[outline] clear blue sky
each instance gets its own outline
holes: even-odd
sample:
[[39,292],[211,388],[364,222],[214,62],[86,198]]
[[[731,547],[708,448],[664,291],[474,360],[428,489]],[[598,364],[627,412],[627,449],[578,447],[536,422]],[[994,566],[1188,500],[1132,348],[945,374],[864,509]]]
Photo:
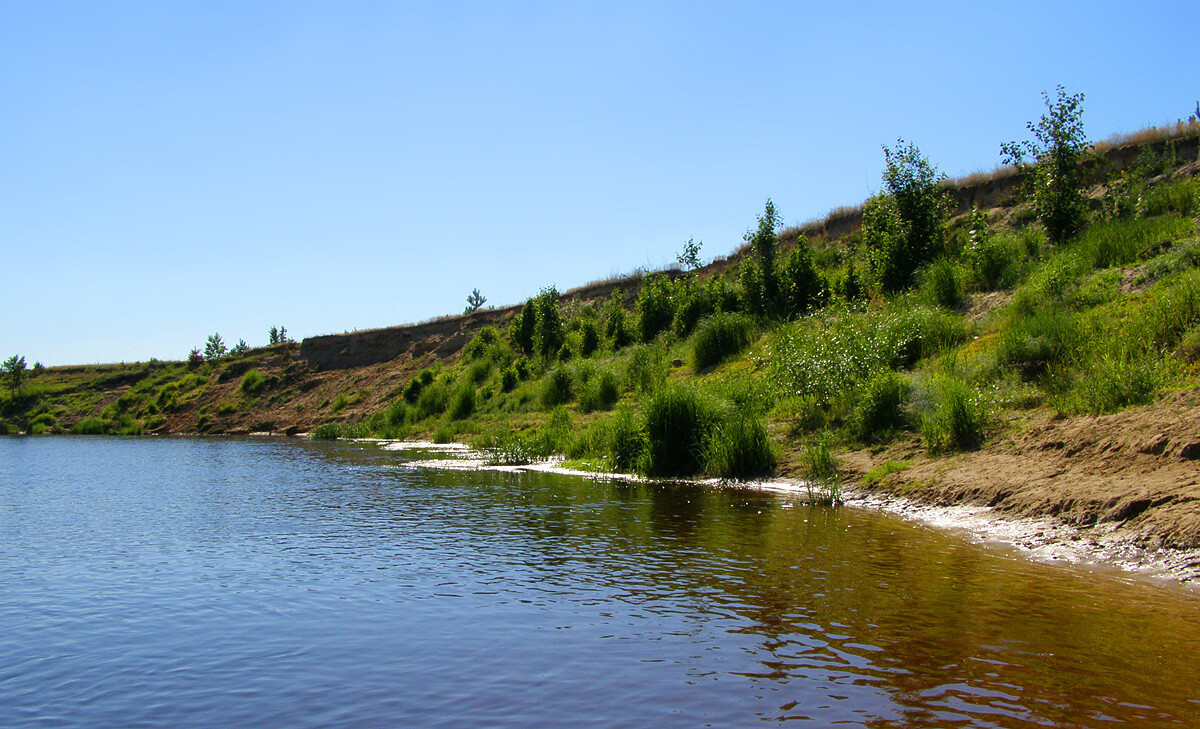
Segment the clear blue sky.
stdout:
[[1106,2],[909,3],[695,2],[175,2],[33,1],[0,3],[0,233],[6,312],[0,319],[0,356],[18,353],[47,365],[182,358],[211,333],[264,345],[270,325],[282,324],[296,337],[405,323],[461,311],[473,286],[497,305],[518,303],[551,283],[563,290],[609,275],[670,264],[689,236],[703,241],[705,259],[734,250],[769,196],[789,224],[819,217],[835,206],[859,203],[878,187],[883,145],[910,139],[949,177],[997,166],[1001,142],[1025,137],[1025,123],[1042,112],[1040,92],[1059,85],[1086,93],[1085,124],[1092,140],[1188,116],[1200,97],[1194,30],[1200,26],[1200,2],[1162,2],[1147,10]]

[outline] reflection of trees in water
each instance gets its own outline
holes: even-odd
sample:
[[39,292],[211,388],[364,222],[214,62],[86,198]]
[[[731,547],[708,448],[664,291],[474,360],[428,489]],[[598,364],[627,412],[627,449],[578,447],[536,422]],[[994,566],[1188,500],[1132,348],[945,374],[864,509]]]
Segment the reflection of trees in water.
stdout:
[[[818,676],[824,701],[840,693],[880,707],[874,726],[935,726],[948,723],[954,713],[999,712],[997,722],[1005,726],[1038,720],[1069,724],[1096,712],[1128,720],[1148,712],[1118,703],[1162,705],[1186,721],[1200,718],[1200,705],[1187,703],[1200,689],[1200,640],[1191,626],[1200,612],[1194,602],[1140,586],[1046,568],[991,553],[941,533],[856,510],[781,506],[788,500],[752,491],[689,485],[603,482],[546,474],[427,472],[419,489],[376,488],[359,495],[361,509],[404,512],[407,520],[455,520],[441,528],[482,550],[516,555],[538,580],[558,589],[586,589],[652,612],[669,612],[687,630],[722,629],[752,638],[752,658],[762,668],[747,673],[749,679],[775,685],[781,697],[794,693],[799,703],[780,715],[803,713]],[[368,469],[380,466],[376,456],[336,450],[331,458]]]

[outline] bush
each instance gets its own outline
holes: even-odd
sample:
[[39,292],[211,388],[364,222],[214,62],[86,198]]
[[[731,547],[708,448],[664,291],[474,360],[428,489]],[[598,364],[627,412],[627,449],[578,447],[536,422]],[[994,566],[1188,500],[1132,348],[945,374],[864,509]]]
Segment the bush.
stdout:
[[944,245],[947,198],[945,191],[939,187],[939,173],[914,144],[899,140],[896,150],[884,146],[886,166],[882,177],[886,195],[873,200],[864,208],[862,227],[864,241],[872,251],[873,269],[878,282],[885,291],[898,291],[908,288],[912,283],[915,272],[938,250]]
[[619,397],[619,384],[615,373],[609,370],[603,370],[594,376],[588,379],[579,398],[580,410],[586,413],[597,410],[609,410],[615,405]]
[[935,305],[952,309],[958,307],[962,303],[964,292],[963,276],[959,266],[948,258],[942,257],[933,261],[921,271],[921,288],[926,300]]
[[674,315],[674,307],[672,299],[672,282],[664,275],[652,275],[645,280],[639,293],[636,302],[640,335],[643,342],[650,342],[660,333],[667,330],[671,326]]
[[589,357],[599,349],[600,341],[599,330],[595,321],[591,319],[583,319],[580,323],[579,329],[580,337],[580,343],[579,352],[582,357]]
[[761,419],[737,411],[715,423],[707,439],[704,454],[704,470],[711,475],[724,479],[749,479],[768,475],[774,471],[776,459],[765,425]]
[[1083,94],[1067,95],[1063,87],[1057,86],[1057,100],[1051,101],[1047,93],[1042,94],[1047,111],[1037,123],[1029,122],[1027,126],[1036,139],[1007,143],[1000,148],[1007,162],[1016,166],[1026,177],[1037,216],[1044,226],[1052,244],[1063,244],[1084,226],[1086,212],[1086,201],[1084,190],[1086,179],[1082,164],[1089,155],[1090,146],[1083,131],[1082,114]]
[[326,423],[315,427],[311,433],[311,438],[318,440],[335,440],[341,438],[343,434],[341,425],[337,423]]
[[982,396],[963,381],[953,376],[943,375],[934,379],[920,399],[926,404],[920,416],[921,434],[926,447],[931,453],[977,449],[984,439],[988,415],[988,409]]
[[827,430],[809,439],[805,446],[801,467],[809,503],[830,505],[840,503],[842,473],[839,465],[831,450],[832,437]]
[[502,371],[501,376],[501,390],[506,393],[512,391],[516,386],[520,379],[517,369],[515,365],[511,365]]
[[448,407],[450,394],[448,386],[440,381],[422,387],[416,405],[418,420],[423,420],[431,416],[443,414]]
[[644,394],[655,391],[665,384],[668,371],[668,365],[665,352],[660,346],[639,345],[632,350],[626,365],[626,385],[629,390]]
[[1028,316],[1016,315],[1001,335],[998,345],[997,359],[1000,364],[1015,367],[1025,379],[1029,379],[1042,375],[1053,365],[1064,361],[1076,352],[1079,342],[1078,324],[1072,315],[1056,307],[1044,307]]
[[468,417],[474,412],[476,405],[476,393],[472,384],[468,381],[460,383],[450,396],[447,408],[448,416],[453,420],[460,420]]
[[70,434],[83,435],[101,435],[109,433],[111,424],[110,422],[102,418],[94,416],[90,416],[82,419],[73,424],[70,429]]
[[573,397],[574,385],[572,375],[569,369],[565,367],[558,367],[548,373],[543,382],[540,395],[540,402],[543,410],[549,410],[559,405],[569,402]]
[[701,323],[693,341],[693,363],[696,371],[700,372],[721,363],[725,359],[744,350],[752,342],[753,322],[747,317],[739,314],[721,313],[708,318]]
[[239,388],[242,393],[251,397],[257,396],[267,385],[267,378],[255,369],[250,369],[244,375]]
[[608,430],[609,441],[608,452],[613,469],[618,472],[631,473],[640,468],[645,445],[645,433],[630,407],[623,406],[617,410]]
[[703,457],[705,442],[714,418],[711,405],[695,390],[684,386],[663,389],[652,395],[646,405],[645,418],[646,447],[644,452],[643,469],[646,474],[655,477],[688,476],[701,472],[704,466]]
[[897,372],[885,371],[879,373],[870,379],[863,388],[851,416],[851,429],[857,439],[865,443],[870,443],[885,440],[896,431],[902,429],[906,426],[907,417],[905,412],[911,390],[911,386],[907,377]]

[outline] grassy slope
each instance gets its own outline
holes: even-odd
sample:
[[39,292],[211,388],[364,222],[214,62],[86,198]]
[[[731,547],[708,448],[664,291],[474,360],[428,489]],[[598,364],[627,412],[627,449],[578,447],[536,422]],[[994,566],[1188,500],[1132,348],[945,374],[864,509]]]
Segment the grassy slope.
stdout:
[[[1142,200],[1140,215],[1108,221],[1101,211],[1106,188],[1093,189],[1095,222],[1068,246],[1047,247],[1027,209],[1008,200],[988,210],[984,246],[970,242],[981,221],[962,214],[955,222],[940,271],[928,271],[920,288],[902,296],[830,305],[787,323],[759,320],[752,328],[752,342],[716,368],[693,367],[702,336],[679,322],[651,342],[578,357],[587,321],[605,324],[604,300],[568,298],[560,310],[575,357],[560,366],[553,358],[523,357],[506,335],[447,354],[444,349],[361,367],[320,371],[309,366],[295,345],[261,349],[190,369],[183,362],[56,368],[34,375],[21,393],[0,399],[0,426],[10,431],[152,433],[316,432],[327,437],[366,435],[467,440],[492,447],[501,459],[520,460],[560,451],[593,468],[656,468],[629,452],[644,448],[652,412],[666,412],[665,394],[688,388],[687,414],[700,434],[689,446],[701,469],[751,472],[765,468],[763,458],[738,466],[738,454],[762,449],[751,421],[766,421],[780,473],[796,476],[831,443],[848,472],[887,489],[937,491],[944,500],[971,498],[945,476],[955,468],[962,484],[973,460],[1012,451],[1028,462],[1034,452],[1014,446],[1030,432],[1061,421],[1103,423],[1130,407],[1173,408],[1191,418],[1192,404],[1177,399],[1198,385],[1200,282],[1196,216],[1196,164],[1144,171],[1136,181]],[[844,276],[858,238],[853,226],[809,226],[815,265],[830,282]],[[692,285],[720,298],[719,280],[736,294],[742,252],[704,268]],[[1100,519],[1133,497],[1098,494],[1074,517],[1080,521]],[[1152,454],[1168,465],[1189,460],[1185,434]],[[422,393],[405,399],[404,388],[425,369],[433,378]],[[1133,431],[1166,427],[1152,417],[1143,427],[1127,419],[1111,426]],[[688,298],[684,283],[665,286],[674,307]],[[782,234],[779,260],[784,259],[797,231]],[[1200,532],[1185,532],[1176,543],[1200,542]],[[985,499],[1001,503],[1010,497],[992,490]],[[987,186],[988,180],[968,180],[964,186]],[[836,229],[841,235],[821,236],[820,229]]]

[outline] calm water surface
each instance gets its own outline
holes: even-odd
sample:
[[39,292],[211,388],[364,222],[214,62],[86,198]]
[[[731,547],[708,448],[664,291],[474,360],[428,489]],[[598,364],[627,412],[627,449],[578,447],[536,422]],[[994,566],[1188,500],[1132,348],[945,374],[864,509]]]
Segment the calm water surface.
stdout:
[[0,438],[0,725],[7,727],[463,727],[467,726],[732,727],[779,720],[867,727],[1200,726],[1200,600],[1194,595],[1075,570],[1031,564],[938,532],[854,509],[810,509],[782,497],[744,490],[610,483],[555,475],[452,472],[405,467],[405,461],[425,454],[388,452],[367,444],[217,439],[55,438]]

